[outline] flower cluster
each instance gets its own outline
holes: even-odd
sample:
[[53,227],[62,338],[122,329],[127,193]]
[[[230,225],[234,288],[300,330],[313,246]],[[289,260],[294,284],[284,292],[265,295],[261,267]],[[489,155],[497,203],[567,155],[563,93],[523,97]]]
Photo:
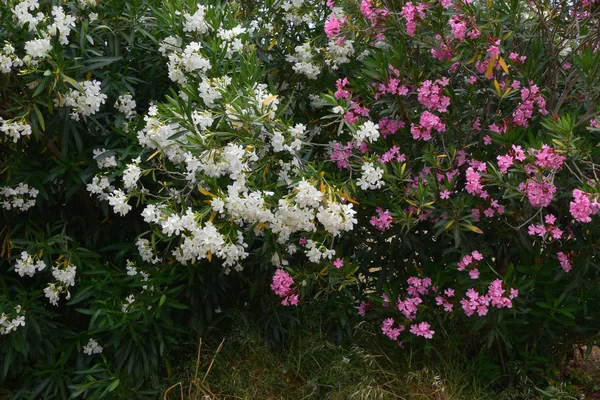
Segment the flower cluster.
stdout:
[[281,305],[288,306],[292,305],[297,306],[298,304],[298,295],[293,293],[292,286],[294,282],[293,278],[285,271],[281,269],[277,269],[274,274],[272,280],[271,288],[275,294],[282,298]]
[[36,205],[36,198],[39,193],[37,189],[21,182],[15,188],[5,187],[0,188],[0,201],[2,201],[2,208],[9,210],[13,209],[17,209],[21,211],[25,211]]

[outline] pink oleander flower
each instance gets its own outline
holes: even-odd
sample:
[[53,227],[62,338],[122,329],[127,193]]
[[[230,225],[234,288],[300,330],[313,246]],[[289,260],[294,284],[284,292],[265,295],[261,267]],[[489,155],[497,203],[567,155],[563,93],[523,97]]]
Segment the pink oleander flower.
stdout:
[[418,91],[418,99],[421,104],[430,109],[442,113],[447,112],[447,109],[450,104],[450,97],[444,96],[442,92],[443,88],[449,84],[449,78],[441,78],[434,82],[430,80],[424,81]]
[[367,311],[370,309],[372,304],[370,300],[369,302],[361,302],[358,307],[358,314],[362,316],[365,316]]
[[345,21],[337,18],[332,12],[329,17],[325,24],[324,29],[325,32],[328,38],[331,39],[336,35],[340,33],[341,27]]
[[347,77],[342,79],[338,79],[336,82],[336,89],[337,89],[334,95],[335,95],[336,99],[350,99],[351,95],[349,91],[345,89],[346,85],[348,85],[348,81]]
[[562,252],[558,252],[557,255],[558,258],[561,266],[566,273],[570,272],[572,268],[572,264],[570,260],[568,255]]
[[380,208],[377,208],[378,215],[371,217],[370,224],[375,227],[382,232],[388,230],[391,226],[393,219],[388,210],[384,210]]
[[410,330],[410,332],[416,336],[420,336],[428,339],[432,339],[432,338],[435,333],[436,332],[430,329],[430,324],[426,322],[422,322],[418,324],[411,325]]
[[405,317],[411,321],[415,319],[418,309],[418,305],[422,303],[422,299],[419,297],[410,297],[403,301],[399,298],[396,305],[399,311],[402,312]]
[[440,198],[443,199],[449,199],[451,194],[453,193],[452,191],[445,189],[447,190],[443,190],[445,191],[440,192]]
[[380,133],[384,138],[388,136],[396,133],[397,131],[405,126],[405,122],[397,120],[392,120],[388,118],[382,118],[378,124]]
[[298,305],[298,296],[292,293],[291,285],[295,284],[293,279],[287,272],[282,269],[277,269],[273,277],[272,281],[271,288],[274,292],[276,294],[283,299],[281,304],[285,306],[294,305]]
[[469,194],[480,195],[483,191],[483,186],[480,181],[481,175],[477,172],[470,166],[466,171],[466,181],[465,188]]
[[522,101],[512,115],[512,121],[515,125],[527,128],[529,126],[529,122],[533,116],[534,108],[534,104],[537,105],[538,112],[543,115],[549,114],[546,108],[546,102],[543,96],[539,92],[539,88],[535,85],[531,85],[531,88],[521,88],[521,97]]
[[406,157],[404,154],[400,153],[400,148],[396,145],[392,146],[388,151],[381,155],[380,160],[385,164],[386,164],[393,161],[404,162],[406,161]]
[[330,155],[330,160],[336,163],[337,167],[341,170],[345,169],[350,170],[351,168],[350,162],[350,158],[353,154],[353,150],[354,146],[353,142],[350,142],[344,146],[339,143],[335,143],[334,149]]
[[398,336],[404,331],[405,327],[401,325],[397,325],[399,326],[395,328],[392,326],[396,323],[395,322],[393,318],[389,318],[385,320],[384,319],[382,326],[382,331],[386,336],[392,340],[397,340]]
[[408,2],[402,7],[401,14],[404,19],[406,24],[407,32],[410,36],[414,36],[416,28],[416,22],[425,18],[425,14],[426,4],[420,3],[415,7],[412,2]]
[[410,296],[416,297],[420,295],[427,295],[432,284],[431,278],[425,278],[421,279],[417,277],[409,277],[407,281],[409,285],[407,292]]
[[533,180],[529,180],[525,185],[524,191],[527,196],[530,203],[533,207],[539,208],[546,207],[550,204],[553,199],[553,196],[556,191],[556,186],[549,182],[544,181],[540,182],[537,182]]
[[508,154],[507,154],[503,156],[497,156],[498,164],[501,173],[505,174],[512,165],[514,160],[513,157]]
[[339,258],[337,258],[333,263],[334,266],[338,269],[342,268],[344,266],[344,262],[343,259]]
[[444,311],[448,313],[453,311],[453,303],[451,303],[445,298],[441,296],[436,296],[435,301],[436,301],[436,305],[443,307]]
[[432,139],[431,133],[433,129],[439,132],[444,132],[446,128],[445,124],[442,123],[440,118],[428,111],[424,111],[420,117],[420,122],[418,126],[411,124],[411,133],[415,140],[424,140],[426,141]]
[[476,313],[480,316],[484,316],[488,313],[489,299],[486,295],[480,295],[475,289],[471,288],[466,293],[467,298],[461,300],[460,302],[463,309],[465,313],[469,317]]
[[306,238],[307,237],[302,237],[304,238],[299,239],[299,244],[302,245],[306,245],[308,242]]
[[563,164],[566,159],[566,157],[560,155],[552,148],[547,145],[543,145],[541,150],[533,149],[532,152],[536,158],[535,164],[540,167],[545,169],[556,170],[560,170]]
[[500,50],[498,47],[500,44],[500,40],[498,40],[494,42],[494,44],[488,47],[487,52],[488,53],[490,58],[496,57],[500,55]]
[[574,189],[573,194],[574,200],[570,204],[570,213],[576,220],[580,222],[587,223],[591,222],[591,216],[597,213],[600,208],[600,204],[596,201],[591,202],[590,198],[590,194],[584,192],[578,189]]

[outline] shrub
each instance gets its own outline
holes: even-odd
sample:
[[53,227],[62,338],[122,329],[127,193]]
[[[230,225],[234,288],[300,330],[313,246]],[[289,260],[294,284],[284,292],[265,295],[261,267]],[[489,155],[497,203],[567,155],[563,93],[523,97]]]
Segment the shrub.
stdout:
[[3,227],[1,316],[2,381],[23,397],[140,396],[158,369],[171,370],[172,350],[187,337],[196,337],[222,310],[245,305],[265,313],[276,301],[289,308],[320,303],[343,328],[357,312],[381,327],[382,336],[416,353],[448,345],[489,364],[489,378],[510,374],[507,363],[521,363],[529,374],[542,372],[565,346],[593,339],[598,329],[597,215],[600,190],[595,163],[598,158],[598,82],[597,3],[588,1],[550,3],[434,1],[428,3],[356,1],[278,1],[202,4],[196,2],[82,1],[63,4],[9,1],[0,5],[3,89],[1,106]]

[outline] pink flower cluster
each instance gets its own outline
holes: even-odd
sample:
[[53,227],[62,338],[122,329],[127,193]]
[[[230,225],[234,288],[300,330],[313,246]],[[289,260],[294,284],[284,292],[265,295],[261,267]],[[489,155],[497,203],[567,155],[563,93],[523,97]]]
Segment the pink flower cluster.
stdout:
[[405,96],[409,93],[409,88],[405,85],[403,85],[400,79],[400,74],[399,70],[395,68],[390,64],[387,69],[390,71],[390,77],[387,83],[372,83],[372,86],[377,88],[377,93],[375,96],[375,100],[385,94]]
[[509,56],[509,58],[513,63],[518,64],[522,64],[526,61],[527,57],[525,56],[521,56],[517,53],[515,52],[511,52]]
[[450,81],[447,77],[444,77],[435,81],[428,80],[424,81],[418,91],[418,99],[420,103],[429,109],[442,113],[447,112],[447,109],[450,104],[450,97],[444,96],[442,92],[444,87],[448,85]]
[[414,36],[416,28],[416,22],[419,20],[423,20],[426,16],[425,12],[427,5],[423,3],[420,3],[415,7],[412,2],[407,2],[402,9],[401,12],[402,17],[405,19],[406,24],[407,32],[410,36]]
[[296,306],[298,305],[298,295],[293,293],[291,287],[294,283],[293,279],[287,272],[282,269],[277,269],[273,277],[272,281],[271,288],[277,295],[283,299],[281,303],[282,305],[287,306],[293,305]]
[[514,160],[523,161],[526,159],[525,153],[520,146],[512,145],[512,150],[508,153],[502,156],[497,156],[498,164],[501,173],[506,173],[510,167],[514,164]]
[[473,167],[469,167],[466,171],[466,180],[465,189],[469,194],[478,195],[483,198],[487,197],[487,192],[483,191],[483,186],[481,182],[481,175]]
[[344,120],[350,124],[354,123],[358,120],[360,116],[364,117],[368,117],[370,110],[366,107],[361,106],[358,102],[352,101],[350,110],[344,115]]
[[536,159],[535,164],[540,167],[544,169],[553,170],[560,170],[563,164],[566,159],[566,157],[560,155],[552,148],[547,145],[543,145],[541,150],[533,149],[532,148],[532,152]]
[[465,313],[469,317],[476,313],[480,316],[484,316],[487,315],[490,306],[498,308],[512,308],[512,299],[518,297],[518,290],[511,288],[510,293],[506,298],[504,295],[506,291],[502,287],[502,281],[498,278],[489,285],[487,295],[480,295],[478,291],[472,288],[466,292],[466,297],[460,301],[462,307]]
[[591,216],[597,213],[600,209],[600,204],[595,200],[591,201],[590,199],[591,195],[578,189],[574,189],[573,194],[574,200],[570,202],[570,213],[576,220],[580,222],[587,223],[591,222]]
[[448,313],[453,311],[453,306],[454,304],[449,302],[448,298],[453,298],[455,295],[455,291],[452,289],[446,289],[444,292],[444,296],[437,296],[435,299],[436,305],[443,307],[444,311]]
[[435,331],[430,329],[430,324],[424,321],[418,324],[411,325],[410,330],[410,332],[416,336],[420,336],[425,338],[428,339],[432,339],[432,338],[435,333]]
[[549,114],[545,107],[546,107],[546,101],[539,91],[539,89],[536,85],[532,84],[530,88],[521,88],[521,99],[522,101],[512,115],[512,122],[517,126],[522,126],[526,128],[529,126],[529,122],[533,116],[534,108],[534,104],[536,104],[538,108],[538,112],[543,115]]
[[348,85],[348,81],[347,77],[342,79],[338,79],[336,82],[336,91],[334,94],[337,100],[338,99],[350,99],[351,94],[350,93],[345,87]]
[[405,122],[398,120],[394,120],[387,118],[382,118],[378,124],[380,133],[384,138],[388,136],[396,133],[397,131],[405,126]]
[[349,160],[353,153],[354,146],[354,142],[348,142],[345,146],[338,142],[334,144],[334,148],[330,156],[330,160],[335,162],[338,168],[341,170],[345,169],[350,170],[351,168]]
[[528,231],[529,235],[537,235],[544,239],[547,233],[551,234],[553,239],[557,240],[562,238],[563,231],[553,224],[556,222],[556,218],[553,214],[549,214],[545,216],[545,224],[532,224],[528,226]]
[[366,302],[361,302],[358,307],[358,314],[362,316],[365,316],[367,311],[371,309],[372,305],[372,302],[370,301]]
[[433,129],[434,130],[440,133],[446,131],[446,126],[442,123],[440,118],[428,111],[424,111],[421,115],[419,125],[411,124],[411,134],[415,140],[424,140],[426,141],[432,138],[431,134]]
[[381,329],[384,335],[385,335],[392,340],[397,340],[399,336],[405,329],[405,327],[401,325],[399,325],[395,328],[393,327],[396,321],[392,318],[387,318],[387,319],[383,321],[382,327]]
[[480,273],[477,267],[479,263],[479,261],[483,260],[483,255],[479,251],[475,250],[470,254],[464,256],[458,264],[458,271],[464,271],[467,267],[471,266],[471,270],[469,272],[470,277],[473,279],[479,278]]
[[570,272],[572,268],[572,264],[570,260],[570,255],[573,253],[567,254],[563,252],[558,252],[557,255],[558,258],[561,266],[566,273]]
[[454,14],[449,21],[452,32],[455,38],[461,42],[465,40],[465,37],[469,37],[471,39],[475,39],[481,35],[481,32],[475,27],[473,21],[471,24],[471,29],[469,30],[468,26],[468,22],[464,15]]
[[547,207],[551,202],[556,191],[556,186],[552,183],[547,181],[546,177],[542,177],[540,182],[533,180],[529,180],[520,184],[519,189],[526,194],[531,205],[537,208]]
[[385,164],[386,164],[393,161],[404,162],[406,161],[406,156],[400,152],[400,148],[396,145],[394,145],[387,151],[383,154],[381,155],[380,160]]
[[406,281],[409,285],[407,291],[409,295],[416,297],[420,295],[425,295],[429,293],[429,289],[432,285],[432,279],[427,277],[422,279],[416,277],[411,277]]
[[381,20],[386,17],[390,14],[389,10],[383,9],[379,9],[374,5],[372,0],[362,0],[360,7],[361,12],[365,18],[371,21],[371,26],[374,27],[380,24]]
[[370,224],[375,227],[382,232],[388,230],[391,226],[393,219],[390,214],[388,210],[384,210],[378,207],[377,210],[378,216],[371,216]]
[[324,30],[328,38],[331,39],[335,37],[336,35],[340,33],[342,27],[345,22],[346,18],[342,19],[337,18],[332,12],[329,17],[324,26]]

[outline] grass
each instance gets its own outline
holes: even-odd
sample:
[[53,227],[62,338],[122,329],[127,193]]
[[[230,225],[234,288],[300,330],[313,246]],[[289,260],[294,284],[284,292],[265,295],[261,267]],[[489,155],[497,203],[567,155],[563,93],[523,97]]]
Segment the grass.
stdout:
[[216,399],[317,399],[321,400],[364,399],[422,399],[457,400],[494,398],[493,394],[480,385],[455,362],[449,361],[408,368],[407,364],[392,361],[378,345],[373,331],[371,335],[373,340],[363,339],[349,346],[342,346],[332,343],[325,335],[307,330],[287,344],[274,346],[268,342],[257,328],[247,324],[241,324],[220,341],[208,340],[200,343],[195,357],[191,357],[174,373],[178,378],[165,392],[163,399],[211,400]]
[[[519,400],[523,399],[562,400],[599,399],[595,396],[598,386],[581,386],[582,379],[553,380],[552,386],[540,388],[518,371],[513,371],[513,376],[522,376],[514,386],[499,394],[482,382],[467,367],[468,360],[462,355],[438,354],[428,358],[426,362],[411,363],[408,356],[393,359],[387,355],[379,335],[371,325],[364,323],[355,327],[353,342],[345,345],[334,344],[313,317],[301,322],[293,333],[288,333],[285,343],[267,339],[257,324],[249,323],[241,316],[234,318],[235,324],[225,332],[213,331],[198,343],[179,350],[185,356],[165,385],[160,398],[164,400],[279,399],[307,400],[416,399],[447,400]],[[585,372],[588,377],[600,372],[600,362],[581,366],[572,364],[571,379]],[[600,358],[600,351],[595,354]]]

